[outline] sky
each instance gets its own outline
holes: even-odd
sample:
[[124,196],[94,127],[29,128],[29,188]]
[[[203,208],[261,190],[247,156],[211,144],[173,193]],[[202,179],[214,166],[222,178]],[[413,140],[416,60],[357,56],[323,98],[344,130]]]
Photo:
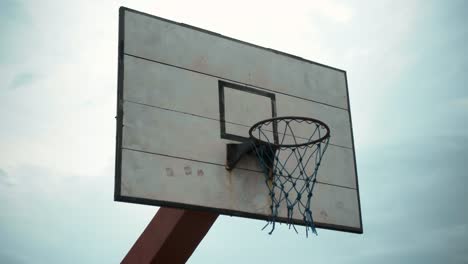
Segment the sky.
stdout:
[[319,235],[307,238],[284,228],[277,228],[271,236],[261,230],[264,222],[221,215],[190,259],[188,263],[298,263],[315,261],[323,263],[468,263],[468,172],[468,30],[468,1],[225,1],[50,1],[28,1],[0,0],[0,263],[119,263],[157,211],[157,207],[113,202],[116,104],[118,7],[123,6],[206,29],[249,42],[293,54],[347,71],[356,151],[364,234],[353,234],[319,229]]

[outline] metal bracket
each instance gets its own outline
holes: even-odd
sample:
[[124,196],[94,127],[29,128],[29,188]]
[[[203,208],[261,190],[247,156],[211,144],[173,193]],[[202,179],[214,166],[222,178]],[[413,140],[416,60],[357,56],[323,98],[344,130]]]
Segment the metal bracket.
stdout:
[[232,170],[241,158],[246,154],[254,150],[254,145],[252,142],[248,141],[243,143],[238,144],[232,143],[228,143],[226,147],[226,155],[227,153],[226,162],[226,166],[225,166],[227,170]]
[[277,147],[272,144],[267,144],[259,142],[255,142],[251,140],[245,142],[237,144],[233,143],[228,143],[226,146],[226,154],[227,154],[225,167],[228,171],[232,170],[243,156],[251,152],[255,149],[261,153],[265,154],[266,152],[271,154],[270,156],[264,155],[261,157],[263,161],[263,165],[270,169],[273,168],[274,158]]

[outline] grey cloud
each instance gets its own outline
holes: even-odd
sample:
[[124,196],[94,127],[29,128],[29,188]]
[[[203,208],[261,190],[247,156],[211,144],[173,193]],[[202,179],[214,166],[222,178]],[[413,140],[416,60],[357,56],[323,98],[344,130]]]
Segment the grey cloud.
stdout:
[[10,179],[8,174],[7,173],[7,172],[0,168],[0,185],[12,186],[13,184],[12,180]]
[[15,89],[27,86],[34,82],[37,78],[34,74],[30,72],[25,72],[27,73],[22,73],[15,76],[15,77],[11,82],[9,86],[10,89]]
[[8,0],[3,0],[2,3],[2,7],[0,10],[0,15],[5,18],[9,20],[13,20],[18,19],[18,15],[24,13],[23,10],[24,9],[20,1]]
[[[102,174],[84,177],[74,175],[69,172],[59,172],[49,168],[27,165],[15,167],[8,172],[10,176],[16,179],[18,183],[12,188],[0,191],[0,212],[8,212],[0,216],[0,243],[2,247],[0,251],[0,263],[70,263],[70,259],[75,263],[117,263],[128,250],[154,214],[156,207],[146,207],[113,202],[113,167],[109,165]],[[16,260],[15,252],[21,252],[20,259]],[[102,241],[113,241],[106,244]],[[58,254],[48,254],[53,251]],[[27,261],[20,262],[23,258]],[[133,219],[132,215],[138,215]]]
[[1,20],[0,27],[0,33],[2,36],[2,41],[0,41],[0,66],[2,63],[6,63],[16,60],[15,52],[18,46],[28,46],[28,49],[23,49],[30,53],[32,50],[29,45],[23,38],[26,34],[30,34],[30,32],[25,33],[27,29],[31,24],[31,20],[29,15],[26,11],[22,1],[6,0],[1,0],[0,16]]
[[361,198],[363,209],[363,217],[367,248],[360,263],[374,263],[383,259],[388,259],[388,263],[462,263],[468,259],[468,213],[465,209],[468,199],[466,188],[468,181],[466,174],[468,167],[466,161],[468,157],[468,136],[441,138],[429,134],[420,137],[419,142],[395,143],[387,147],[385,151],[380,150],[377,159],[373,151],[362,153],[361,157],[363,161],[360,172],[361,188]]
[[13,253],[13,254],[6,252],[0,252],[0,263],[16,264],[20,264],[29,263],[20,257]]

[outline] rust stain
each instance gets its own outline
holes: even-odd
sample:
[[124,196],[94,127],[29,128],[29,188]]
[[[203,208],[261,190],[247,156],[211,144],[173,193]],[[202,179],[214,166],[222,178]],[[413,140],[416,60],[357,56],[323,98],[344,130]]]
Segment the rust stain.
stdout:
[[227,186],[230,191],[232,191],[232,178],[233,174],[232,176],[233,171],[231,169],[230,171],[226,171],[228,172],[228,175],[227,180],[228,178]]
[[232,179],[233,175],[233,171],[231,170],[226,170],[227,173],[225,175],[224,182],[226,190],[225,194],[231,207],[235,209],[238,207],[238,201],[235,196],[234,191]]
[[325,218],[328,218],[328,216],[327,212],[323,209],[320,210],[320,215]]
[[273,188],[273,179],[271,178],[269,178],[267,182],[268,188],[271,189]]
[[191,166],[188,166],[188,165],[184,167],[184,169],[185,175],[189,176],[192,175],[192,170]]
[[204,176],[204,171],[202,169],[198,169],[197,172],[197,176],[201,176],[199,177]]

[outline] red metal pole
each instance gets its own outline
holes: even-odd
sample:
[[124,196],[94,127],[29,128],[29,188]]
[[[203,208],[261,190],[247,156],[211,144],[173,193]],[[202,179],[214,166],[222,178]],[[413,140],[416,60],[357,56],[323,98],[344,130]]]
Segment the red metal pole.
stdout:
[[126,264],[170,263],[172,264],[185,263],[193,253],[200,242],[202,240],[217,218],[219,214],[206,212],[178,209],[161,207],[149,224],[122,261],[121,263]]

